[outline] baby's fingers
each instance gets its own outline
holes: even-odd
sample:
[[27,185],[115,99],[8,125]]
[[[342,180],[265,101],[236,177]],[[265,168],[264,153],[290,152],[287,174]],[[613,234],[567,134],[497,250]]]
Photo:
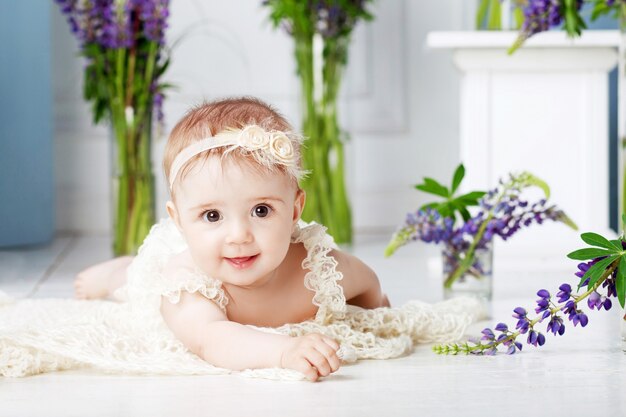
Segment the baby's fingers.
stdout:
[[330,347],[328,342],[319,344],[316,348],[325,358],[330,366],[331,372],[335,372],[341,366],[341,361],[337,354],[337,350],[339,349],[339,345],[335,342],[331,340],[334,344]]
[[335,353],[340,347],[340,345],[334,340],[326,336],[322,336],[322,340],[333,349],[334,349]]
[[310,348],[305,354],[306,359],[316,368],[319,375],[324,376],[328,376],[331,372],[331,366],[328,361],[324,354],[314,348]]
[[297,371],[301,372],[307,380],[314,382],[319,378],[318,370],[306,358],[302,357],[297,362],[293,368]]

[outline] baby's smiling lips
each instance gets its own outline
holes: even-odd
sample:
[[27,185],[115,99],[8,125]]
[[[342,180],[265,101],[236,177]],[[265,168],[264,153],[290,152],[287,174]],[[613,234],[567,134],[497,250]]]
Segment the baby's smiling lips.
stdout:
[[250,267],[258,257],[258,254],[256,255],[241,257],[234,257],[230,258],[226,257],[224,259],[230,263],[234,268],[239,269],[245,269]]

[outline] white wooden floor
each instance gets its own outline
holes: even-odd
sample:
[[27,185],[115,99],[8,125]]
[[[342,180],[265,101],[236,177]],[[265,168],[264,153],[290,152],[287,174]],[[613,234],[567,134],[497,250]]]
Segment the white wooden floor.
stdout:
[[[523,353],[515,356],[477,357],[448,357],[434,355],[428,346],[420,346],[409,356],[387,361],[363,361],[341,368],[336,374],[317,383],[256,380],[232,376],[169,377],[109,375],[75,371],[41,375],[18,379],[0,379],[0,416],[201,416],[420,416],[545,416],[626,416],[626,357],[620,341],[620,310],[615,308],[609,312],[589,312],[590,324],[584,329],[569,326],[562,338],[547,337],[547,344],[539,349],[525,346]],[[110,257],[109,238],[94,236],[61,236],[47,247],[0,251],[0,289],[15,297],[71,297],[73,275],[85,266]],[[404,248],[389,260],[382,257],[383,239],[361,238],[352,250],[376,270],[393,304],[398,305],[415,298],[434,302],[441,298],[440,284],[432,265],[434,249],[422,244]],[[493,320],[474,325],[470,332],[477,335],[482,328],[503,321],[513,325],[511,310],[518,305],[532,310],[536,290],[545,287],[553,292],[561,282],[574,282],[575,262],[538,269],[499,260],[496,253]]]

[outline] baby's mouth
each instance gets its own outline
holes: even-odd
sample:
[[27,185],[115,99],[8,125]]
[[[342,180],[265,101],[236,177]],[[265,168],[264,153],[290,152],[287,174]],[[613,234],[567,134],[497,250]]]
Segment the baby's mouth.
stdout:
[[239,269],[245,269],[250,267],[255,261],[259,255],[255,255],[242,257],[234,257],[230,258],[226,257],[224,259],[231,264],[234,268]]

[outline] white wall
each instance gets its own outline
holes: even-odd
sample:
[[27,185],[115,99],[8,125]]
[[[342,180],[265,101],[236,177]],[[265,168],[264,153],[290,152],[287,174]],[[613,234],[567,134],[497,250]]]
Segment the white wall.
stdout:
[[[360,26],[355,33],[343,91],[341,113],[344,128],[350,132],[352,138],[347,150],[348,181],[354,213],[355,229],[362,232],[390,232],[403,221],[405,213],[416,208],[424,199],[411,187],[425,175],[448,180],[458,160],[458,76],[452,65],[449,52],[430,51],[425,48],[425,35],[432,30],[453,30],[470,28],[473,8],[464,0],[442,0],[435,2],[420,0],[377,0],[372,8],[376,19],[370,24]],[[167,122],[164,134],[155,141],[154,166],[159,175],[158,203],[159,215],[165,215],[163,208],[167,195],[160,169],[160,160],[166,134],[188,107],[205,99],[236,95],[254,95],[275,105],[295,124],[299,124],[299,93],[290,37],[272,29],[268,19],[268,11],[260,6],[261,1],[172,0],[169,40],[173,41],[190,27],[196,28],[185,36],[174,51],[173,63],[166,79],[180,87],[169,93],[165,108]],[[89,106],[81,99],[83,61],[77,57],[78,49],[63,18],[57,10],[52,21],[56,177],[58,230],[104,233],[109,232],[111,223],[109,174],[110,152],[108,129],[104,126],[91,126]]]

